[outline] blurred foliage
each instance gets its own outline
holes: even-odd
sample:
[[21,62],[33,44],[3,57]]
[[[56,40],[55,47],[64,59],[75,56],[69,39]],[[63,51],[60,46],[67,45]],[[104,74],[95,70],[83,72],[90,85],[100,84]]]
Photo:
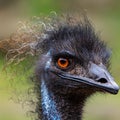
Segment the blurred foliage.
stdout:
[[48,14],[52,11],[54,11],[58,12],[59,10],[59,6],[58,1],[54,0],[26,0],[25,4],[26,4],[27,9],[28,7],[28,14],[31,15],[40,15],[41,13],[44,14]]
[[[11,26],[9,30],[9,25],[13,26],[13,24],[16,24],[16,19],[21,18],[26,18],[30,16],[38,16],[41,14],[45,15],[45,16],[49,15],[51,11],[54,11],[58,13],[78,11],[77,12],[83,11],[81,12],[86,11],[88,15],[92,20],[97,30],[102,30],[102,32],[101,39],[105,40],[108,44],[112,51],[113,56],[112,54],[111,64],[112,62],[111,70],[113,75],[115,79],[120,85],[120,75],[119,77],[120,67],[119,63],[120,59],[120,33],[119,35],[120,27],[120,1],[116,0],[73,0],[37,0],[1,0],[0,3],[0,40],[4,40],[3,34],[7,31],[11,33]],[[29,76],[33,75],[34,66],[36,58],[35,59],[32,57],[28,56],[28,59],[26,59],[20,63],[16,65],[11,64],[10,66],[4,66],[6,65],[6,61],[5,56],[4,56],[1,51],[0,56],[0,120],[29,120],[31,119],[25,116],[26,113],[21,106],[21,105],[15,103],[22,103],[18,101],[20,100],[21,102],[21,94],[26,97],[26,93],[28,89],[28,88],[32,86],[32,84],[30,81]],[[120,108],[119,109],[120,104],[119,100],[120,98],[120,94],[113,96],[109,95],[105,97],[101,95],[94,96],[91,101],[89,101],[85,109],[86,113],[84,117],[84,120],[107,120],[105,119],[114,120],[119,120],[120,116],[119,114]],[[12,97],[13,97],[13,102],[12,103],[7,101]],[[8,46],[8,45],[13,43],[6,42],[4,45]],[[13,21],[11,25],[11,20]]]

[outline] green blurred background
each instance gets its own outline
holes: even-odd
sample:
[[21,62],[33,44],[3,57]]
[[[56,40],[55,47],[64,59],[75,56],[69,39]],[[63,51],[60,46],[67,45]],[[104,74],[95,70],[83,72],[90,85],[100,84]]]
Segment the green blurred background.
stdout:
[[[117,0],[73,0],[36,0],[10,0],[12,1],[6,0],[1,0],[0,3],[0,39],[3,36],[7,35],[11,30],[8,29],[8,26],[14,26],[15,21],[19,19],[28,19],[33,16],[38,16],[41,14],[45,15],[49,15],[51,11],[55,11],[58,14],[66,12],[74,11],[81,12],[86,11],[86,12],[94,24],[95,27],[97,31],[100,31],[101,39],[107,41],[108,45],[112,50],[111,69],[112,74],[119,85],[120,85],[120,39],[120,2]],[[4,70],[3,69],[5,63],[5,59],[4,55],[0,52],[0,120],[30,120],[34,118],[28,116],[27,114],[28,108],[24,107],[27,106],[23,104],[23,99],[27,99],[27,97],[25,97],[27,89],[31,86],[31,82],[27,80],[34,68],[34,67],[30,66],[31,60],[30,62],[30,58],[24,61],[17,65],[12,65],[8,67]],[[117,96],[107,94],[103,95],[98,94],[91,97],[91,98],[87,103],[85,108],[84,119],[85,120],[120,120],[120,92]]]

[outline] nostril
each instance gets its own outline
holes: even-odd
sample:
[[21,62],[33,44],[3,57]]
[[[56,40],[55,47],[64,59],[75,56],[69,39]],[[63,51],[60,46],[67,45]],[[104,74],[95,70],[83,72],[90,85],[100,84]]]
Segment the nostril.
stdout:
[[98,80],[98,82],[103,83],[107,83],[107,80],[104,78],[102,78]]

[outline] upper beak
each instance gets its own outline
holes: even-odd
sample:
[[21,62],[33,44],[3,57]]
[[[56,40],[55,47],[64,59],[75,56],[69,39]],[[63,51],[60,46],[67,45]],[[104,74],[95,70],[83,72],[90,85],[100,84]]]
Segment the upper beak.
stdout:
[[113,78],[107,70],[105,66],[103,64],[100,66],[97,65],[93,63],[89,63],[91,64],[89,70],[89,74],[91,74],[92,78],[96,82],[96,86],[97,86],[104,90],[113,94],[117,94],[120,88],[119,87],[116,83]]
[[90,77],[89,78],[85,77],[78,76],[74,75],[67,74],[63,72],[64,73],[58,74],[56,74],[62,78],[74,81],[81,83],[84,83],[89,85],[94,86],[108,92],[113,94],[117,94],[119,90],[119,87],[116,83],[113,78],[110,74],[105,67],[96,65],[97,64],[91,63],[90,62],[89,75]]

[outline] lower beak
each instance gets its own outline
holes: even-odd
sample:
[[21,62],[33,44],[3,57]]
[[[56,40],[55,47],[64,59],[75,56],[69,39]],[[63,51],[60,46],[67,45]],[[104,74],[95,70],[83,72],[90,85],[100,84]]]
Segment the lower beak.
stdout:
[[102,90],[103,90],[112,94],[117,94],[119,90],[119,87],[116,83],[113,78],[107,70],[103,67],[101,67],[93,63],[91,63],[89,70],[89,76],[90,76],[89,78],[85,77],[78,76],[74,75],[66,74],[67,73],[56,74],[62,78],[73,81],[81,83],[87,84],[91,86],[94,86],[101,89]]

